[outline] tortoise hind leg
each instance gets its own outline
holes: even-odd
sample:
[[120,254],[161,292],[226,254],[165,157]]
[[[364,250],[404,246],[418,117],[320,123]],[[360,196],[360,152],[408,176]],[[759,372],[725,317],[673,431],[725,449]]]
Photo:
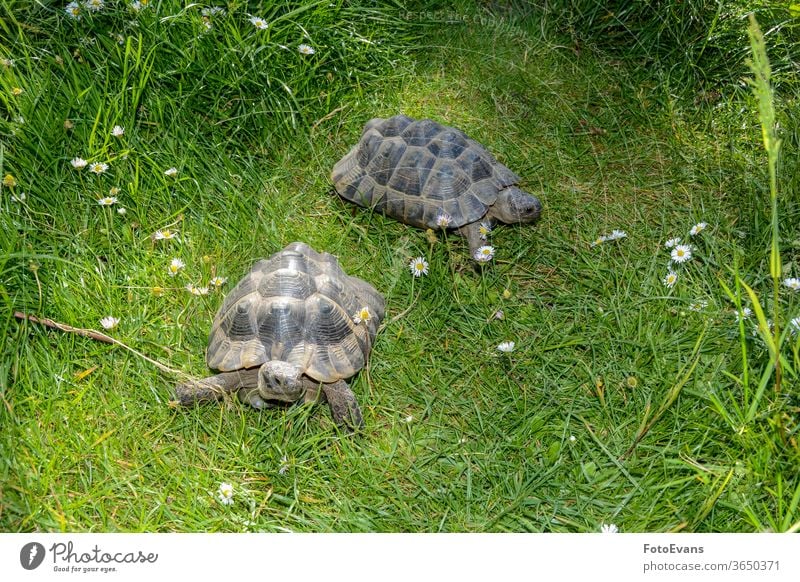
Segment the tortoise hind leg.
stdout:
[[323,384],[322,388],[330,406],[333,419],[340,427],[351,432],[364,428],[363,416],[354,394],[345,381],[339,380],[338,382]]

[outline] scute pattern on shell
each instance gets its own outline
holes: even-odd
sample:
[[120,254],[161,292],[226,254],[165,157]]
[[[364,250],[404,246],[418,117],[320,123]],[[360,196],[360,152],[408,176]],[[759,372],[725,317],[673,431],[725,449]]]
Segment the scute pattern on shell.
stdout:
[[[360,279],[346,275],[335,257],[326,253],[319,253],[303,243],[293,243],[268,259],[259,261],[228,295],[215,316],[206,356],[209,367],[223,372],[258,366],[269,360],[281,360],[300,366],[306,375],[319,382],[332,382],[352,376],[364,366],[384,312],[384,299],[372,286]],[[355,324],[352,316],[365,305],[373,315],[367,323]]]
[[345,199],[386,214],[408,224],[423,228],[437,228],[437,217],[444,212],[452,218],[451,227],[458,227],[480,220],[495,201],[500,190],[518,183],[520,178],[505,166],[501,164],[482,146],[457,129],[427,119],[415,121],[403,114],[386,119],[372,119],[365,126],[360,142],[334,166],[331,177],[336,190]]

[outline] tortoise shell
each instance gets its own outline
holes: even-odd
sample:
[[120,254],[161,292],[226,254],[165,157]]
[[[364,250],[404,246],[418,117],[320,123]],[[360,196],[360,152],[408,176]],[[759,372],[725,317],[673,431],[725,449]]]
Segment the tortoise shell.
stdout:
[[483,147],[458,129],[442,125],[429,119],[414,120],[401,114],[387,119],[373,119],[366,124],[359,142],[332,170],[332,181],[338,194],[352,202],[378,211],[411,225],[423,228],[441,227],[440,218],[444,213],[449,219],[448,227],[455,228],[480,220],[496,200],[499,191],[520,181],[518,176],[499,162]]
[[[259,260],[229,294],[216,314],[210,335],[206,358],[209,367],[224,372],[260,366],[269,360],[281,360],[300,366],[307,376],[318,382],[333,382],[351,377],[364,366],[384,312],[384,299],[371,285],[360,279],[346,275],[335,256],[325,253],[319,253],[304,243],[293,243],[265,260]],[[370,318],[357,324],[353,317],[365,307],[369,310]]]

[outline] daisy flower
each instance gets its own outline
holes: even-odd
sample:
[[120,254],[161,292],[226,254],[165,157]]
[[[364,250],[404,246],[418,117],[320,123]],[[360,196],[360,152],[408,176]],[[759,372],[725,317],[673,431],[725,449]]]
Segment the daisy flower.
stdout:
[[795,317],[789,321],[789,326],[790,330],[793,335],[798,333],[799,331],[800,333],[800,317]]
[[228,278],[224,277],[215,276],[215,277],[211,279],[210,284],[211,286],[216,287],[220,287],[226,283]]
[[707,228],[708,224],[705,222],[700,222],[695,225],[691,228],[690,233],[691,236],[695,236]]
[[478,248],[475,252],[473,257],[476,261],[483,262],[487,262],[491,260],[495,255],[495,251],[494,247],[485,245]]
[[577,441],[577,439],[574,435],[570,435],[568,439],[571,443],[573,443]]
[[185,286],[186,290],[192,294],[197,296],[201,296],[208,295],[209,291],[209,287],[198,287],[190,283]]
[[315,53],[316,52],[314,48],[309,45],[306,44],[302,44],[298,46],[298,51],[302,54],[307,55],[311,55]]
[[109,330],[114,329],[120,322],[119,318],[111,316],[106,316],[100,320],[100,324],[104,329]]
[[671,252],[671,258],[673,262],[680,263],[684,263],[692,258],[692,245],[676,245]]
[[122,215],[126,214],[127,210],[123,207],[119,207],[117,210],[117,213],[121,215]]
[[699,312],[706,308],[708,305],[707,301],[699,301],[691,303],[688,307],[689,311]]
[[409,268],[411,272],[414,277],[420,277],[428,274],[428,269],[429,265],[427,261],[422,257],[418,257],[409,262]]
[[108,164],[100,162],[95,162],[89,165],[89,169],[91,172],[99,175],[102,174],[108,170]]
[[73,1],[68,4],[65,8],[65,12],[66,12],[68,16],[74,19],[80,19],[81,15],[82,9],[78,2]]
[[624,231],[614,229],[611,234],[607,236],[607,240],[611,241],[612,240],[619,240],[627,237],[627,233]]
[[79,170],[87,166],[88,162],[85,159],[78,157],[74,158],[70,161],[70,162],[73,167],[74,168]]
[[362,306],[353,316],[353,321],[357,324],[366,323],[372,318],[372,314],[370,312],[368,306]]
[[99,205],[104,206],[110,206],[118,202],[117,198],[112,196],[108,196],[103,198],[102,198],[97,201]]
[[250,21],[257,29],[262,30],[268,28],[268,23],[264,19],[257,17],[250,17]]
[[608,524],[602,523],[600,529],[601,533],[611,534],[618,533],[619,533],[619,531],[618,527],[614,524]]
[[674,271],[669,271],[663,280],[663,283],[666,287],[671,288],[674,286],[677,281],[678,276]]
[[13,175],[9,174],[6,174],[3,179],[2,181],[2,185],[11,188],[15,187],[17,184],[16,180]]
[[736,321],[737,323],[744,320],[748,319],[752,316],[753,312],[751,308],[747,307],[743,307],[741,311],[736,313]]
[[121,190],[117,187],[111,187],[109,190],[109,196],[115,196],[119,194]]
[[404,418],[404,422],[409,423],[413,422],[414,418],[412,415],[409,415]]
[[25,90],[19,87],[14,87],[10,90],[13,96],[18,96],[23,94]]
[[279,468],[278,473],[282,475],[286,473],[289,469],[290,468],[288,459],[286,455],[284,454],[280,460],[281,464]]
[[515,348],[515,341],[506,341],[497,345],[496,349],[501,352],[506,353],[511,353]]
[[224,505],[232,505],[234,502],[233,496],[234,492],[233,486],[228,483],[221,483],[218,490],[218,500]]
[[115,125],[111,131],[111,135],[115,137],[120,137],[124,135],[124,127],[117,125]]
[[225,15],[225,9],[221,7],[217,6],[209,7],[201,9],[201,14],[204,16],[209,17],[217,15]]
[[170,177],[175,176],[178,172],[177,168],[176,167],[172,167],[164,171],[164,175]]
[[26,199],[26,194],[22,191],[19,195],[13,194],[11,194],[10,199],[14,202],[21,203],[25,201]]
[[172,239],[176,237],[178,233],[169,229],[158,229],[151,237],[153,241],[162,240],[168,240]]
[[604,243],[609,239],[606,235],[600,235],[592,242],[590,246],[593,247],[600,245]]
[[14,62],[12,59],[4,58],[0,58],[0,65],[1,65],[7,68],[11,68],[14,67]]
[[86,8],[92,11],[101,11],[104,6],[104,0],[86,0],[84,4]]
[[436,225],[442,228],[446,228],[450,225],[452,221],[452,217],[447,213],[443,211],[440,211],[436,219]]
[[185,263],[181,259],[177,258],[173,258],[169,266],[168,267],[168,271],[171,276],[175,276],[179,271],[185,267]]
[[488,237],[492,230],[492,226],[489,221],[485,221],[480,223],[478,228],[479,232],[479,235],[482,240],[487,240]]
[[783,280],[783,285],[795,292],[800,291],[800,279],[792,277],[793,278],[787,278]]
[[666,249],[671,249],[675,247],[680,244],[681,240],[680,238],[673,238],[668,240],[667,240],[664,245]]

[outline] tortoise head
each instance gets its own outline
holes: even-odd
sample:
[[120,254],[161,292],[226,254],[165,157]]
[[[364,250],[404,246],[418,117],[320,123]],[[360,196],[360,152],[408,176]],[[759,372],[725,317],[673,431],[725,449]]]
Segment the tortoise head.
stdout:
[[258,375],[258,394],[265,400],[275,400],[285,402],[294,402],[300,399],[304,393],[304,384],[302,380],[303,373],[300,367],[285,361],[273,360],[265,362],[260,368]]
[[498,197],[491,210],[492,217],[506,224],[521,223],[528,223],[533,222],[539,218],[542,207],[541,203],[537,197],[526,192],[514,186],[510,186],[498,192]]

